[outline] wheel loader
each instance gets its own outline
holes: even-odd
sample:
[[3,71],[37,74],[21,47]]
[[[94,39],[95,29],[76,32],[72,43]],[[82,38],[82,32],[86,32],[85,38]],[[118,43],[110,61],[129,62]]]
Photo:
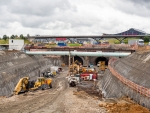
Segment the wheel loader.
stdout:
[[52,79],[43,77],[38,77],[36,81],[31,81],[30,82],[29,77],[24,77],[20,79],[15,88],[13,92],[14,92],[14,95],[16,95],[22,92],[32,91],[35,90],[40,89],[44,90],[48,88],[52,88]]

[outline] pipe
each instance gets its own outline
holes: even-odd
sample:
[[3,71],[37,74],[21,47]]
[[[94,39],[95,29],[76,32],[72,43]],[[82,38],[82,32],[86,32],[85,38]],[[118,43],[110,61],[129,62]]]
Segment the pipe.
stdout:
[[[98,56],[113,57],[124,57],[130,55],[131,53],[116,52],[84,52],[74,51],[70,51],[70,55],[73,56]],[[33,55],[69,55],[69,51],[25,51],[26,54]]]

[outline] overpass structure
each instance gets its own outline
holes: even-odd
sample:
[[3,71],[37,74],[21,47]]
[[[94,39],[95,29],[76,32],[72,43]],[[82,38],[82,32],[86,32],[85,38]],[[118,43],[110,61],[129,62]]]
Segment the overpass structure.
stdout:
[[92,36],[92,35],[88,36],[34,36],[26,37],[28,39],[36,40],[34,39],[39,40],[44,39],[48,41],[49,39],[60,38],[65,38],[69,40],[72,38],[76,39],[77,38],[83,38],[87,39],[88,38],[92,38],[96,40],[96,41],[106,38],[104,39],[109,38],[114,38],[121,42],[125,39],[128,38],[141,38],[142,39],[146,36],[150,37],[150,35],[105,35],[99,36],[101,35],[97,36],[99,35],[95,36],[97,35],[93,36],[95,35]]
[[44,39],[48,41],[50,39],[60,38],[63,39],[65,38],[69,40],[72,38],[74,39],[79,38],[83,38],[87,39],[88,38],[92,38],[96,40],[96,41],[106,38],[114,38],[120,41],[121,43],[124,39],[129,38],[134,38],[132,37],[137,38],[141,38],[141,39],[145,37],[146,36],[150,37],[150,34],[146,33],[143,31],[132,28],[128,30],[120,33],[114,34],[105,34],[105,33],[102,35],[89,35],[85,36],[87,35],[77,36],[66,36],[68,35],[64,36],[61,36],[57,35],[59,36],[45,35],[41,36],[43,35],[29,36],[25,37],[28,39],[37,40],[42,40]]

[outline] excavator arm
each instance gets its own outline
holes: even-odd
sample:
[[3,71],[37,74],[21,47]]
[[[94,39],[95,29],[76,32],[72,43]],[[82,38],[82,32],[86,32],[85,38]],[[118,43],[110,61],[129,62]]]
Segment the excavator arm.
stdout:
[[16,95],[20,93],[18,92],[25,91],[27,90],[27,86],[29,81],[29,77],[23,77],[25,78],[21,78],[17,84],[14,90],[14,94]]
[[[36,82],[34,81],[29,81],[29,77],[24,77],[20,79],[16,86],[14,90],[14,95],[16,95],[20,93],[21,92],[25,92],[31,90],[35,90],[42,87],[43,89],[43,86],[45,90],[47,88],[50,87],[51,89],[52,87],[52,83],[51,85],[52,79],[48,78],[40,77],[38,77]],[[49,87],[47,87],[46,86],[47,86]]]

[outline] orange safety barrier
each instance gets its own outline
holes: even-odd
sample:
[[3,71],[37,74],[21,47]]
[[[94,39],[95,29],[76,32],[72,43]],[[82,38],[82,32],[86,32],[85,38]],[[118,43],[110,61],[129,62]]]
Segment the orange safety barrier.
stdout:
[[144,96],[150,97],[150,89],[146,88],[134,83],[134,82],[131,81],[127,79],[121,75],[111,67],[111,63],[112,65],[116,60],[117,59],[114,58],[110,59],[108,67],[112,74],[115,76],[122,82],[131,88],[135,90],[141,94],[146,95]]

